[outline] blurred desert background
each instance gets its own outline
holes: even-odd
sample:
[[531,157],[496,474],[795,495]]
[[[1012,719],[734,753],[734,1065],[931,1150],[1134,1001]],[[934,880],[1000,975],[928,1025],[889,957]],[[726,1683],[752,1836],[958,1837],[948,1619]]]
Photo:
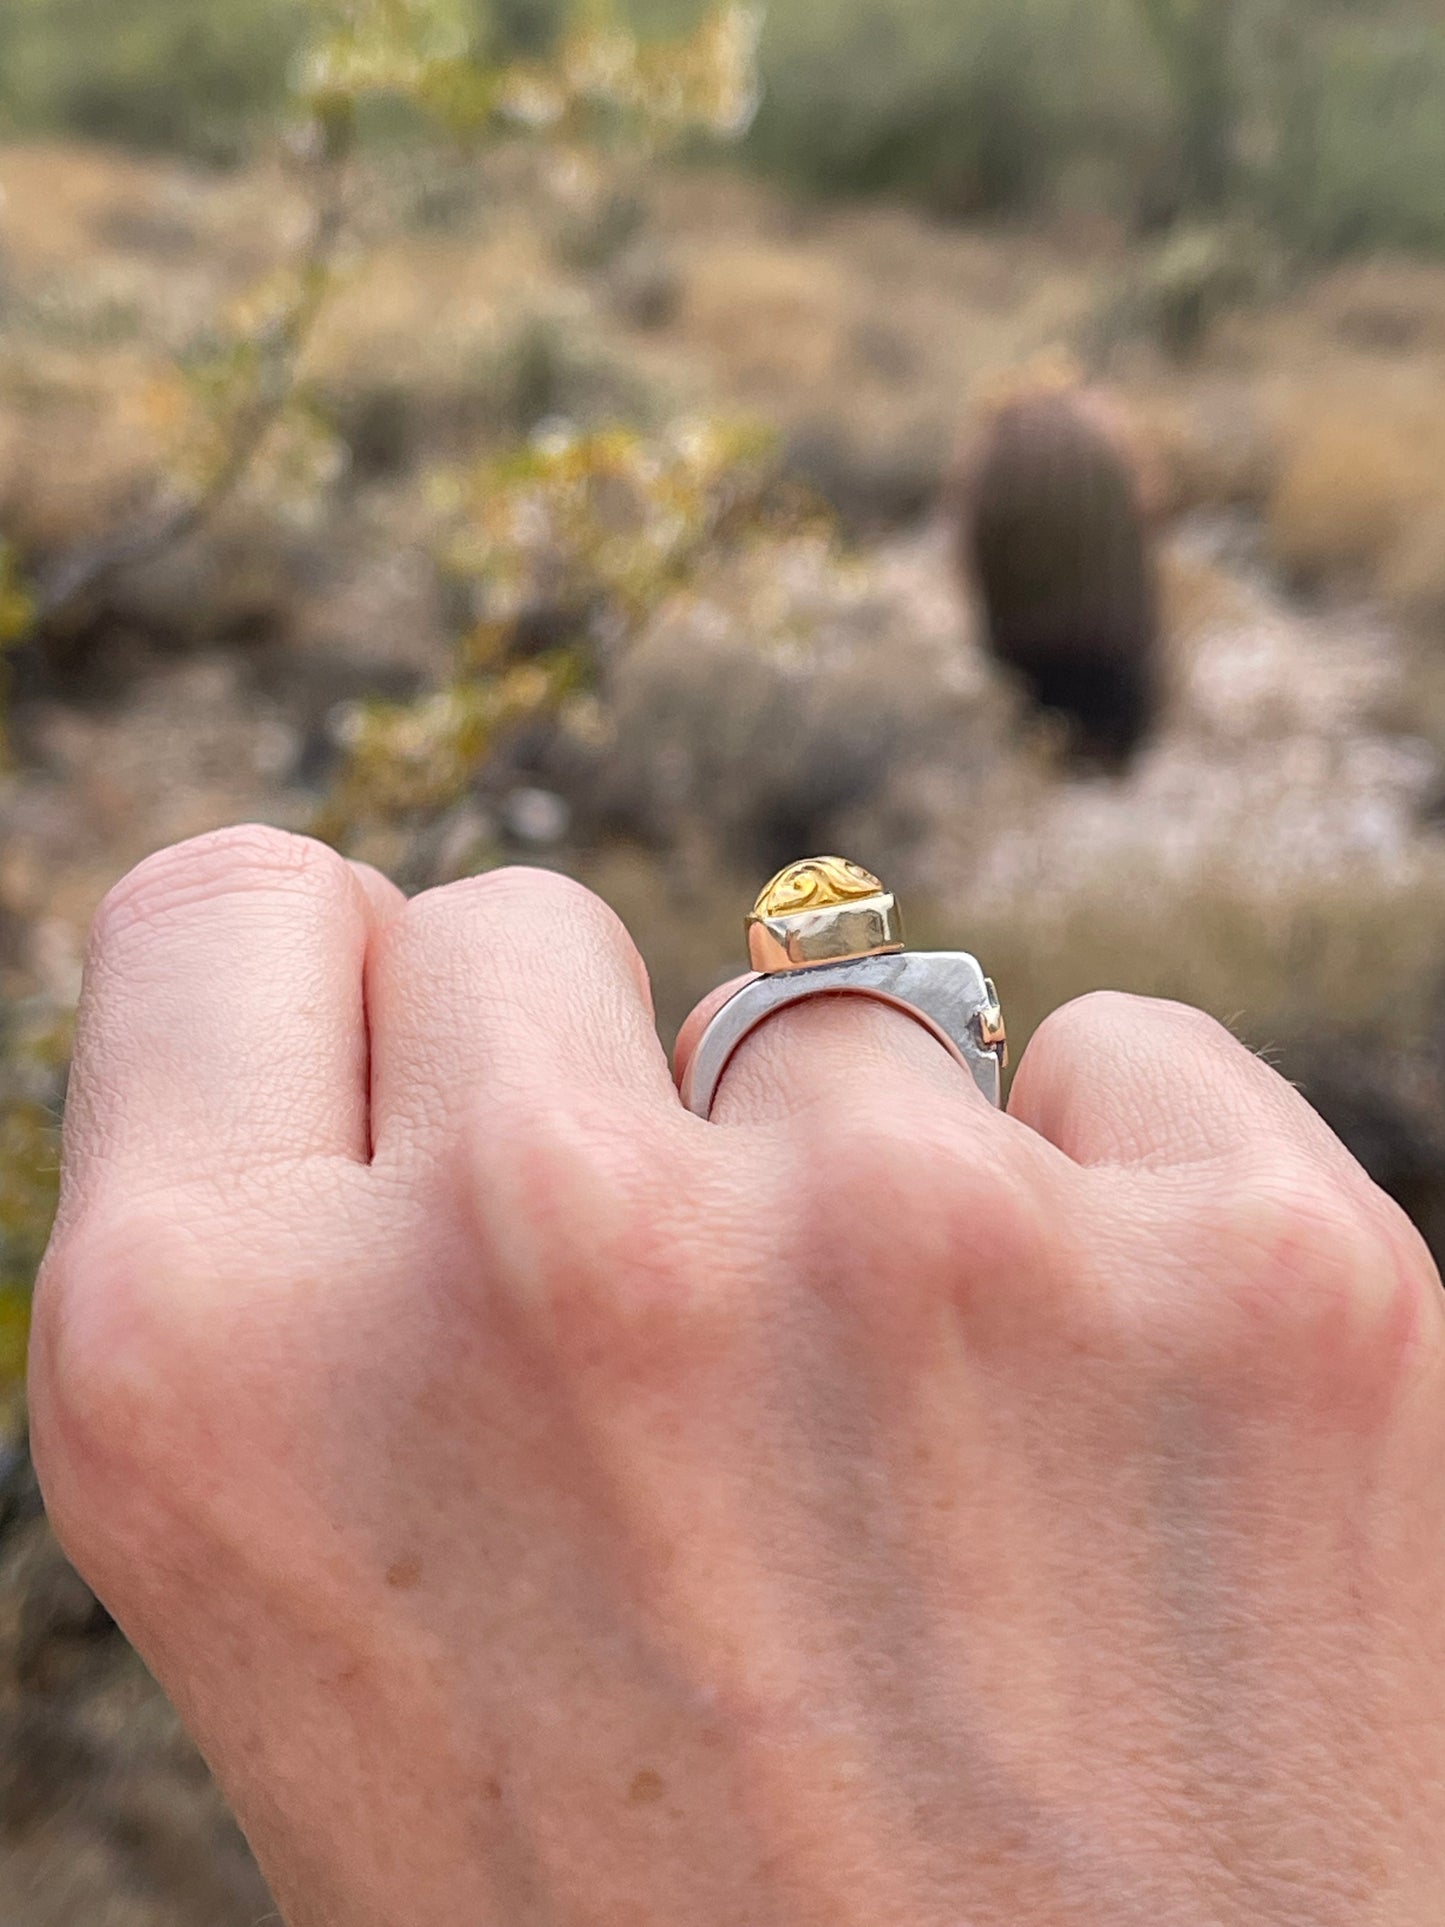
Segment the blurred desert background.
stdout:
[[1445,1252],[1445,25],[1433,0],[772,0],[766,11],[639,0],[630,8],[512,0],[5,0],[0,22],[0,1378],[0,1927],[244,1927],[275,1914],[242,1843],[162,1698],[47,1532],[25,1449],[23,1361],[29,1291],[52,1209],[69,1032],[89,914],[123,869],[167,842],[246,818],[322,834],[416,890],[506,861],[563,867],[618,907],[648,958],[667,1040],[694,1000],[739,967],[743,916],[763,879],[788,859],[834,849],[877,870],[902,897],[914,940],[976,950],[999,982],[1017,1054],[1051,1007],[1105,985],[1199,1002],[1290,1075]]

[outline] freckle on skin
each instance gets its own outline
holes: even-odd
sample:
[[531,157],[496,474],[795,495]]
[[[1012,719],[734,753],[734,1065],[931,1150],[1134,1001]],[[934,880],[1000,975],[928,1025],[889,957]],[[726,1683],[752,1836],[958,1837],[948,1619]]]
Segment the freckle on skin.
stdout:
[[399,1590],[411,1590],[418,1584],[421,1574],[421,1562],[413,1557],[393,1563],[387,1570],[385,1577],[388,1587]]
[[503,1788],[501,1782],[495,1778],[488,1778],[483,1786],[486,1799],[493,1803],[502,1801],[503,1795]]
[[665,1791],[665,1783],[659,1774],[650,1770],[643,1770],[638,1772],[633,1781],[629,1793],[629,1802],[634,1805],[652,1805],[662,1799]]

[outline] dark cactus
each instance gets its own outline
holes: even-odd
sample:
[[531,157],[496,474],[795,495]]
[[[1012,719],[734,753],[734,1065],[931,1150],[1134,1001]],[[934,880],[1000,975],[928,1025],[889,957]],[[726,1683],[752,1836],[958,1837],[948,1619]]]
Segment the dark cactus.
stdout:
[[963,488],[961,565],[980,602],[987,641],[995,657],[1021,678],[1040,708],[1069,719],[1080,752],[1115,765],[1127,760],[1147,735],[1159,707],[1159,611],[1154,553],[1137,465],[1103,397],[1053,387],[1013,397],[995,409]]

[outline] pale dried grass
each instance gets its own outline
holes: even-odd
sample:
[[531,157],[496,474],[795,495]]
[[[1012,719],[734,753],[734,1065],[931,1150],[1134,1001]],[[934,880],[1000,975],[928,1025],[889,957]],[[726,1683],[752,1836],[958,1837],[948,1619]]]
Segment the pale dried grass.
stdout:
[[1292,580],[1310,589],[1343,586],[1395,598],[1412,607],[1427,605],[1445,589],[1445,553],[1431,553],[1431,532],[1445,522],[1445,383],[1427,366],[1399,375],[1305,389],[1287,408],[1279,431],[1283,452],[1279,482],[1267,507],[1267,530],[1271,556]]
[[[910,939],[921,948],[967,948],[984,960],[1005,1001],[1016,1062],[1047,1015],[1078,998],[1100,989],[1177,1000],[1209,1012],[1256,1049],[1267,1051],[1302,1037],[1369,1038],[1381,1052],[1412,1050],[1438,1034],[1445,986],[1445,875],[1435,865],[1398,877],[1282,879],[1277,887],[1246,888],[1226,860],[1187,879],[1141,871],[1082,891],[1001,902],[973,890],[950,902],[904,898]],[[691,1007],[712,988],[747,969],[742,920],[761,879],[744,869],[689,871],[639,847],[612,846],[592,853],[578,865],[581,878],[613,905],[635,934],[651,973],[660,1031],[669,1043]]]

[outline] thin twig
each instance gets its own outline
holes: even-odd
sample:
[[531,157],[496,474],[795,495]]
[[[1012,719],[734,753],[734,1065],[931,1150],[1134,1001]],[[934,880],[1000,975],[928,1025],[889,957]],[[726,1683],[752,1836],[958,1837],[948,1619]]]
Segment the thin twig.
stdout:
[[199,495],[161,507],[149,519],[119,531],[91,547],[60,559],[41,579],[34,600],[34,628],[43,629],[119,573],[152,560],[200,532],[234,496],[296,392],[300,364],[326,300],[331,272],[347,225],[346,144],[324,136],[323,157],[316,165],[323,184],[306,245],[296,264],[300,294],[268,349],[254,402],[241,419],[235,439],[222,465]]

